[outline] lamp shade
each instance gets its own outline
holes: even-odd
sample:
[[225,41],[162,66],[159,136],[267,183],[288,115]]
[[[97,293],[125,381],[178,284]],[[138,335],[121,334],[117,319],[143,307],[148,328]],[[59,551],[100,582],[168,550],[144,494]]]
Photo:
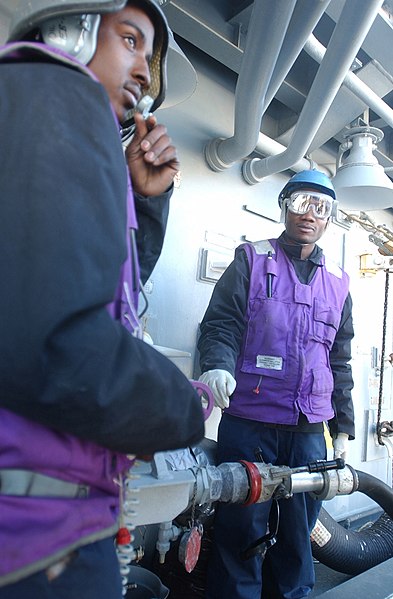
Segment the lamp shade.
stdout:
[[362,211],[382,209],[393,207],[393,183],[386,174],[374,155],[373,151],[376,147],[376,142],[382,140],[383,134],[379,129],[369,127],[355,127],[347,133],[347,141],[341,144],[336,173],[332,180],[340,207],[351,210]]
[[334,186],[339,206],[345,209],[360,211],[383,209],[393,207],[393,183],[385,173],[383,167],[379,164],[375,165],[349,165],[340,169],[333,178],[332,182]]

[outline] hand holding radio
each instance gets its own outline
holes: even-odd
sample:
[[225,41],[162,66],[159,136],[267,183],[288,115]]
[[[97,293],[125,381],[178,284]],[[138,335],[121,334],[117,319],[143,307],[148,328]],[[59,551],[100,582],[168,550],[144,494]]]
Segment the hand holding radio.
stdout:
[[156,196],[166,191],[172,184],[174,178],[179,169],[179,162],[176,149],[171,140],[164,125],[158,123],[156,117],[149,112],[151,106],[147,103],[139,104],[134,116],[135,130],[133,137],[125,152],[126,157],[134,190],[144,196]]

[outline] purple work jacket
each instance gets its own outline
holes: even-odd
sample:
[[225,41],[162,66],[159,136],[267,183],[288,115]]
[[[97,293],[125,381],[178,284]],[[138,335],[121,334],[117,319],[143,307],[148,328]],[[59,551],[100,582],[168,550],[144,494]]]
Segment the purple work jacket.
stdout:
[[[109,451],[90,442],[81,440],[69,434],[54,431],[4,409],[0,409],[0,469],[25,470],[32,471],[72,483],[82,483],[90,488],[88,497],[65,499],[60,496],[55,498],[15,496],[0,493],[0,511],[1,515],[0,544],[2,555],[0,562],[0,586],[11,583],[45,568],[77,547],[115,534],[118,528],[119,487],[115,480],[133,464],[127,456]],[[127,238],[128,256],[120,274],[118,289],[113,301],[107,308],[112,317],[121,321],[134,335],[139,336],[139,325],[136,311],[138,291],[132,281],[139,281],[139,273],[136,255],[131,259],[129,229],[136,229],[136,218],[132,190],[129,182],[127,205],[127,228],[124,232]],[[18,57],[25,49],[55,57],[67,64],[72,63],[94,79],[94,75],[85,67],[63,53],[41,45],[18,42],[0,49],[0,62],[6,55],[8,60],[14,56]]]
[[[329,356],[340,322],[342,310],[349,288],[349,278],[337,265],[329,262],[324,256],[310,284],[303,284],[299,281],[292,263],[275,239],[271,239],[251,244],[244,244],[239,247],[246,252],[250,267],[250,283],[245,333],[235,371],[236,389],[226,412],[236,416],[268,423],[296,425],[301,411],[310,423],[318,423],[332,418],[334,414],[331,398],[334,385]],[[271,298],[267,290],[269,277],[271,281]]]

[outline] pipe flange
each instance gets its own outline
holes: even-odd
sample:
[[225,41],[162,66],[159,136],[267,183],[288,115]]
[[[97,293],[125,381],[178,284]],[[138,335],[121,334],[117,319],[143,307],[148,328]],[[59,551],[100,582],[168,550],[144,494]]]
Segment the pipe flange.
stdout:
[[321,473],[323,478],[323,487],[320,492],[312,491],[309,494],[315,499],[324,501],[325,500],[329,500],[339,495],[347,495],[352,493],[358,489],[358,478],[353,468],[347,465],[346,465],[344,469],[328,471]]
[[252,159],[248,159],[243,162],[242,167],[242,175],[244,179],[248,184],[253,185],[259,182],[260,182],[260,180],[254,173],[254,167],[253,169],[254,164],[258,163],[260,159],[254,158]]
[[384,135],[383,131],[378,128],[365,125],[366,126],[362,126],[352,127],[347,131],[343,135],[344,139],[349,140],[356,136],[360,135],[367,136],[371,138],[376,145],[383,139]]
[[210,168],[214,171],[219,172],[223,171],[230,167],[234,163],[228,163],[224,162],[220,156],[219,152],[219,148],[220,144],[224,141],[224,138],[215,138],[207,143],[204,149],[204,153],[205,159]]
[[262,479],[259,470],[255,464],[251,462],[243,460],[240,460],[240,463],[243,464],[247,472],[248,479],[250,488],[249,493],[245,502],[244,501],[244,505],[250,505],[258,502],[261,496],[262,488]]

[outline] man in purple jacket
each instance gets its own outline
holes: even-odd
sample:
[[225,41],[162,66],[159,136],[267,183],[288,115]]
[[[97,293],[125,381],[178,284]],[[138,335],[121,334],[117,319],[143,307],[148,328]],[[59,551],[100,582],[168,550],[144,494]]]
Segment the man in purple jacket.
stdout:
[[[120,480],[132,464],[132,455],[185,447],[202,440],[204,428],[201,400],[185,376],[171,362],[139,338],[138,292],[153,268],[161,250],[173,180],[180,163],[165,128],[151,115],[145,120],[135,109],[146,94],[153,98],[152,111],[162,103],[165,93],[165,64],[168,42],[166,18],[154,0],[32,0],[28,3],[0,0],[0,16],[11,19],[9,44],[0,49],[0,118],[2,125],[0,151],[1,314],[0,335],[0,599],[121,599],[122,587],[113,538],[118,529]],[[133,131],[132,139],[124,153],[120,134]]]
[[[328,177],[319,171],[311,170],[296,174],[287,183],[278,197],[286,230],[277,238],[239,246],[234,260],[217,283],[201,325],[201,334],[198,344],[202,374],[200,380],[209,385],[214,393],[216,405],[224,410],[218,433],[218,462],[243,460],[254,461],[260,457],[267,463],[296,467],[326,457],[323,423],[328,422],[334,445],[334,457],[346,457],[348,439],[354,437],[354,423],[351,391],[353,384],[350,364],[350,344],[353,332],[348,276],[335,264],[330,262],[316,244],[328,226],[330,215],[337,209],[334,189]],[[263,597],[267,599],[299,599],[311,593],[315,579],[309,538],[321,505],[307,494],[298,494],[279,502],[279,526],[275,544],[276,513],[269,502],[247,507],[219,504],[214,524],[215,544],[208,577],[206,599],[247,599],[260,597],[263,577]],[[271,536],[262,569],[262,557],[266,544],[257,549],[256,543],[268,530]]]

